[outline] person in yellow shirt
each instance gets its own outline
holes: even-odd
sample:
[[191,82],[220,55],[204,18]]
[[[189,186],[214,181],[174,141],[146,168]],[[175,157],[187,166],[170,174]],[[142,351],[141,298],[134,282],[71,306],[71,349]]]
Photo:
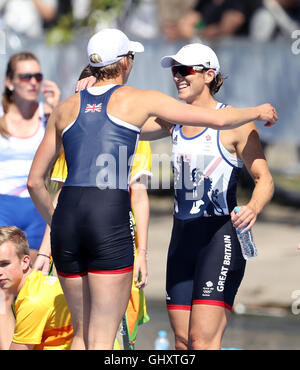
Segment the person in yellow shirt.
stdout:
[[32,269],[30,261],[28,241],[23,231],[15,226],[2,226],[0,229],[0,287],[12,294],[16,297],[13,307],[15,319],[15,325],[12,325],[13,317],[10,310],[6,310],[0,312],[0,325],[3,332],[6,329],[6,341],[1,341],[0,346],[1,349],[19,350],[65,350],[70,349],[73,338],[73,330],[71,316],[58,279],[53,276],[44,276],[41,271],[36,271]]

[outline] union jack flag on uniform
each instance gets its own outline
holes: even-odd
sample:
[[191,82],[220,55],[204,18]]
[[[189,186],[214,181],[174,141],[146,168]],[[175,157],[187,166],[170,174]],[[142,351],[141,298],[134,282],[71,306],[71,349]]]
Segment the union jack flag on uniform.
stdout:
[[101,112],[102,108],[102,103],[98,104],[96,104],[90,105],[92,104],[87,104],[86,108],[85,109],[85,113],[89,113],[89,112],[93,113],[97,112]]

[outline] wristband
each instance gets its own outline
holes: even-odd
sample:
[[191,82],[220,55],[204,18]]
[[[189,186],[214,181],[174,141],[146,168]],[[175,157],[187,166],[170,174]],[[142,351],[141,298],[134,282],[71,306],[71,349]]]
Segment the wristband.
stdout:
[[46,257],[50,259],[50,256],[46,255],[47,254],[38,253],[37,256],[42,256]]

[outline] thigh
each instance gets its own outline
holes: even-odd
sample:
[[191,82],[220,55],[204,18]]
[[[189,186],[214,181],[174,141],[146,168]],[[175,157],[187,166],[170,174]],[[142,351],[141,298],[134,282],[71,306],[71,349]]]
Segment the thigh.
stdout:
[[245,268],[245,261],[242,256],[239,243],[237,239],[236,233],[228,217],[217,217],[206,221],[206,229],[207,239],[206,246],[199,252],[197,260],[197,266],[195,274],[195,281],[193,295],[193,305],[201,304],[208,305],[215,305],[231,310],[234,302],[234,299],[243,277]]
[[208,305],[193,305],[190,318],[189,335],[189,349],[220,349],[221,344],[221,340],[225,329],[230,316],[230,310],[226,309],[225,307]]
[[89,324],[90,302],[90,296],[88,282],[88,276],[69,278],[58,276],[61,286],[63,290],[66,301],[71,314],[72,322],[74,329],[74,333],[76,333],[84,328],[87,328]]
[[134,261],[134,234],[130,218],[130,201],[128,192],[116,189],[114,190],[101,190],[92,188],[86,190],[83,199],[84,204],[90,204],[94,205],[85,209],[85,218],[80,226],[86,245],[88,256],[88,268],[89,272],[102,273],[109,273],[111,272],[120,273],[132,270]]
[[195,253],[192,241],[191,233],[186,232],[185,222],[174,218],[174,222],[167,260],[166,285],[166,301],[168,310],[174,309],[175,310],[190,310],[192,303],[193,281],[195,265]]
[[180,350],[183,349],[188,349],[188,345],[189,329],[191,312],[190,310],[172,309],[168,309],[168,313],[170,324],[174,334],[175,338],[175,345],[176,349]]
[[89,273],[88,276],[91,301],[90,321],[89,332],[89,349],[112,349],[119,325],[128,305],[131,290],[132,278],[132,271],[130,272],[115,274],[105,274]]

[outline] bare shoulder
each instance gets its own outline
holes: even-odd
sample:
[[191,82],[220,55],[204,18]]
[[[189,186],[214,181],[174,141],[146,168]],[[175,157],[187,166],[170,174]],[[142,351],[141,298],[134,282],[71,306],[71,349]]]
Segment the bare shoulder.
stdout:
[[140,89],[129,86],[125,85],[127,86],[124,86],[120,89],[117,90],[118,93],[117,94],[119,97],[123,99],[124,97],[129,98],[131,97],[135,99],[144,99],[148,98],[152,96],[153,97],[159,95],[159,92],[155,90],[147,89]]
[[70,109],[72,106],[74,109],[74,104],[80,104],[80,93],[78,92],[63,100],[63,101],[59,103],[57,107],[59,111],[62,111],[66,109]]
[[80,93],[76,93],[66,99],[58,104],[56,108],[54,109],[53,114],[55,115],[58,129],[59,129],[63,130],[66,126],[76,119],[79,113],[80,107]]

